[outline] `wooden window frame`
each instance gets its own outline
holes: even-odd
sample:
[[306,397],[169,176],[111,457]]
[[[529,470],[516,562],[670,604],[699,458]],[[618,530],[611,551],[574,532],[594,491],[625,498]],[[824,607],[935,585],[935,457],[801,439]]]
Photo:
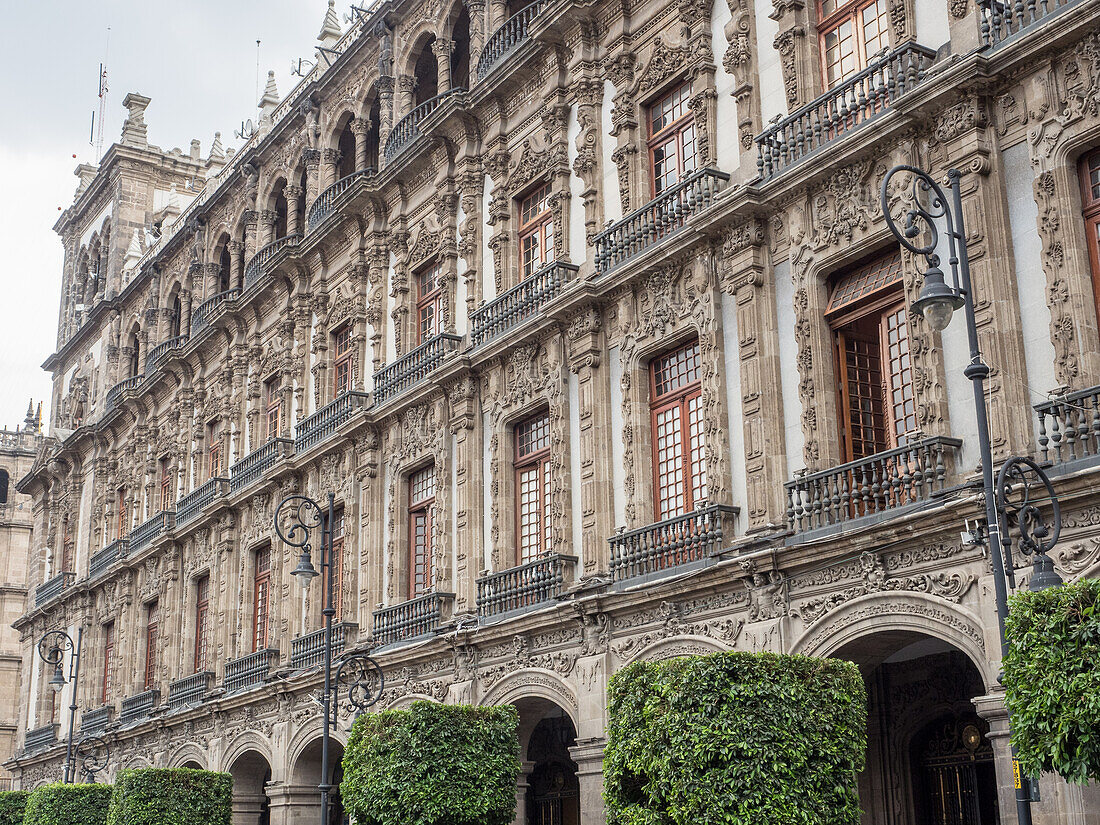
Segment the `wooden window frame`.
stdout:
[[[701,370],[702,366],[699,340],[695,338],[659,353],[650,360],[648,368],[649,377],[651,444],[652,456],[654,513],[658,521],[692,512],[706,501],[708,496],[705,457],[705,444],[700,430],[698,445],[693,444],[691,428],[691,403],[696,400],[701,404],[702,392]],[[679,435],[681,447],[680,471],[684,487],[684,502],[681,513],[665,512],[662,502],[664,489],[661,483],[661,448],[659,418],[661,414],[676,407],[679,411]],[[660,393],[657,381],[657,367],[661,360],[674,356],[692,347],[696,348],[696,356],[698,377],[673,390]],[[696,473],[693,468],[695,452],[702,450],[702,473]],[[701,477],[702,495],[696,496],[696,479]]]
[[271,547],[266,545],[253,552],[253,566],[252,643],[252,653],[266,649],[270,641],[271,562]]
[[171,460],[170,456],[164,456],[159,460],[160,488],[159,492],[160,496],[159,504],[161,512],[167,512],[171,510],[174,503],[174,476],[171,465]]
[[[334,510],[332,529],[332,546],[330,561],[333,566],[332,572],[333,590],[333,605],[335,609],[334,621],[341,621],[343,609],[342,596],[344,569],[344,549],[346,524],[343,507]],[[322,577],[322,596],[321,601],[322,609],[327,605],[328,589],[328,576],[326,572]]]
[[334,399],[350,391],[352,386],[352,370],[355,347],[352,337],[351,323],[347,322],[333,332],[334,367],[333,372],[333,395]]
[[222,464],[223,440],[220,427],[217,422],[208,422],[207,427],[207,439],[206,460],[207,480],[218,477],[223,469]]
[[[650,178],[650,196],[654,198],[681,182],[688,176],[699,169],[698,138],[694,114],[690,108],[691,80],[683,80],[653,99],[645,108],[647,143]],[[675,159],[677,170],[676,180],[658,188],[658,181],[663,179],[664,175],[658,176],[656,154],[658,150],[671,144],[675,147]],[[654,129],[655,112],[667,102],[674,100],[672,111],[678,106],[682,107],[680,114],[658,129]],[[689,156],[685,150],[689,143],[693,148]],[[686,169],[688,156],[691,158],[692,168]],[[690,133],[690,140],[686,137]]]
[[[442,261],[435,260],[418,269],[414,275],[416,291],[416,346],[420,345],[443,332],[443,289],[442,284],[443,266]],[[425,313],[428,309],[432,312],[431,320],[428,325],[431,334],[425,334]],[[431,276],[433,285],[430,290],[424,291],[425,276]]]
[[[549,489],[551,468],[550,459],[551,425],[549,411],[543,411],[518,422],[513,428],[513,475],[515,506],[515,551],[516,563],[520,565],[536,560],[550,552],[550,493]],[[533,470],[537,473],[535,512],[538,516],[539,523],[533,552],[524,552],[524,534],[522,490],[522,477]],[[546,425],[545,445],[524,454],[521,442],[522,431],[525,426],[540,423],[544,420]]]
[[113,690],[113,660],[116,643],[116,624],[113,620],[102,625],[103,639],[103,670],[101,684],[101,704],[105,705],[110,701],[110,697]]
[[1090,274],[1093,293],[1094,309],[1100,319],[1100,191],[1094,195],[1089,172],[1091,160],[1097,163],[1096,169],[1100,174],[1100,147],[1082,155],[1079,161],[1078,174],[1082,200],[1082,214],[1085,224],[1086,240],[1089,251]]
[[[553,211],[549,202],[553,193],[550,181],[548,181],[537,185],[518,199],[518,228],[520,281],[525,280],[553,262],[555,258],[555,227],[553,217]],[[535,238],[537,254],[529,267],[527,260],[526,245],[531,238]]]
[[144,685],[145,690],[153,689],[156,678],[156,651],[159,635],[159,600],[155,600],[145,605],[146,615]]
[[208,631],[210,576],[206,574],[197,579],[195,585],[196,602],[195,613],[194,656],[194,673],[206,671],[208,664]]
[[[409,540],[408,541],[408,599],[414,599],[432,592],[433,586],[434,522],[433,511],[436,498],[435,494],[436,482],[434,465],[428,465],[409,474],[407,483]],[[424,576],[423,588],[418,586],[417,573],[418,556],[420,549],[417,545],[417,521],[423,518],[424,530],[423,562]],[[430,495],[419,499],[414,498],[414,492],[420,474],[431,472]]]
[[126,487],[122,486],[118,488],[117,494],[118,498],[116,512],[116,539],[121,539],[129,533],[128,507],[126,503]]
[[282,432],[284,422],[283,409],[283,396],[280,375],[271,375],[263,382],[264,403],[265,441],[269,441],[280,436]]
[[[846,79],[867,68],[872,57],[880,52],[869,54],[863,34],[862,16],[864,11],[884,2],[884,0],[853,0],[839,4],[835,10],[827,15],[824,12],[824,0],[817,0],[816,7],[819,52],[821,60],[821,73],[824,89],[829,90],[836,87]],[[829,35],[840,28],[846,22],[851,22],[854,47],[855,67],[850,73],[838,75],[836,79],[830,79],[826,40]],[[887,48],[893,47],[893,39],[889,19],[889,8],[884,5],[883,11],[878,16],[887,44]]]

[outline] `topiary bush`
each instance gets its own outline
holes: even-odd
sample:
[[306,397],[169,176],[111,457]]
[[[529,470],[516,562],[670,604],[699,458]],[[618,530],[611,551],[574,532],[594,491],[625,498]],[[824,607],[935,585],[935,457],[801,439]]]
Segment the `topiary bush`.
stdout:
[[23,825],[105,825],[112,792],[112,786],[96,784],[69,784],[55,783],[42,786],[30,792],[24,812]]
[[345,809],[359,825],[507,825],[513,821],[519,768],[517,731],[518,715],[514,706],[480,707],[445,705],[422,701],[413,703],[409,710],[398,710],[360,716],[354,723],[345,751],[340,795]]
[[615,674],[610,681],[609,730],[604,756],[604,791],[609,825],[854,825],[860,822],[856,775],[864,764],[866,744],[866,691],[856,665],[839,660],[761,653],[728,652],[656,663],[638,661]]
[[29,794],[26,790],[0,792],[0,825],[22,825],[24,818],[24,811]]
[[116,779],[107,825],[231,825],[233,777],[227,773],[182,768],[172,769],[146,768],[121,771]]
[[1012,742],[1016,746],[1021,770],[1032,777],[1050,771],[1073,783],[1100,781],[1100,580],[1093,579],[1037,592],[1021,591],[1011,598],[1006,630],[1009,646],[1003,662],[1006,703],[1012,717]]

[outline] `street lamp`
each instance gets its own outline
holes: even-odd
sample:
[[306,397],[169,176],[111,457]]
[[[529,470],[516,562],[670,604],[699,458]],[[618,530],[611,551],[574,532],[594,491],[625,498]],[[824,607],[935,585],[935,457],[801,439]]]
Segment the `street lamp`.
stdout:
[[[334,564],[333,553],[334,495],[329,492],[325,508],[307,496],[296,494],[285,497],[274,511],[275,532],[284,543],[301,550],[298,566],[292,573],[305,594],[313,580],[319,575],[325,575],[325,604],[322,612],[325,618],[324,637],[324,686],[322,698],[323,724],[321,779],[319,786],[321,798],[321,824],[329,824],[329,798],[332,788],[329,777],[330,727],[335,724],[335,713],[338,697],[333,697],[332,659],[333,655],[332,625],[335,614],[333,587]],[[349,678],[353,676],[349,690],[349,702],[364,710],[380,698],[382,687],[382,672],[376,661],[362,653],[343,661],[337,673],[337,685],[350,662],[359,662],[356,670],[348,670]],[[310,539],[313,531],[319,527],[321,531],[321,574],[312,564]],[[376,677],[378,684],[377,693],[373,689],[373,681]],[[285,508],[285,518],[279,518]]]
[[[951,199],[927,172],[916,167],[902,164],[892,168],[883,180],[881,190],[882,209],[889,228],[906,250],[925,259],[926,267],[921,292],[911,308],[935,330],[944,331],[957,309],[964,309],[971,360],[962,373],[972,382],[982,475],[986,526],[994,577],[997,616],[1002,658],[1007,648],[1005,629],[1009,575],[1015,587],[1010,534],[1001,527],[1018,527],[1022,552],[1035,554],[1032,590],[1062,584],[1047,553],[1056,543],[1060,527],[1060,513],[1052,485],[1040,467],[1028,458],[1012,457],[1002,467],[995,486],[989,424],[984,385],[990,369],[983,361],[979,345],[960,188],[961,173],[956,168],[946,172]],[[905,213],[903,228],[899,228],[890,210],[890,182],[896,173],[912,175],[912,204]],[[1018,825],[1031,825],[1031,796],[1019,772],[1015,747],[1012,754]],[[1053,527],[1047,526],[1031,492],[1040,485],[1052,505]],[[951,283],[946,282],[939,255],[941,233],[946,238]],[[929,239],[925,244],[916,240],[923,235]]]
[[105,739],[98,736],[87,736],[82,738],[76,746],[76,755],[80,758],[85,783],[94,784],[95,780],[95,775],[104,769],[108,762],[110,754],[109,747]]
[[[59,695],[61,691],[68,683],[72,682],[66,761],[64,783],[71,784],[74,780],[75,776],[73,737],[77,707],[76,694],[76,686],[79,678],[83,628],[78,626],[76,643],[66,631],[57,630],[46,633],[39,641],[37,646],[40,658],[54,670],[48,682],[52,690]],[[73,651],[69,664],[69,672],[66,678],[64,666],[65,653]]]

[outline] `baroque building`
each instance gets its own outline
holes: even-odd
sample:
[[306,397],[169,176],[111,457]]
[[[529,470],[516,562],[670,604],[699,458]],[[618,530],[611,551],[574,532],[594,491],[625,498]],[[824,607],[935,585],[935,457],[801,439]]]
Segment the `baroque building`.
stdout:
[[[643,3],[474,0],[383,0],[341,22],[330,3],[313,68],[283,99],[269,77],[257,130],[237,151],[165,150],[147,144],[144,96],[130,93],[122,136],[97,166],[80,166],[77,197],[55,225],[65,250],[50,432],[18,489],[33,497],[32,594],[16,624],[24,652],[18,753],[7,764],[24,788],[59,776],[69,693],[55,704],[34,644],[49,629],[84,630],[77,735],[102,734],[112,746],[106,775],[136,765],[199,766],[233,773],[236,823],[312,822],[320,773],[321,593],[300,594],[289,578],[298,556],[274,536],[273,511],[285,494],[336,495],[338,650],[372,651],[387,675],[380,708],[421,700],[516,705],[522,718],[517,823],[600,823],[607,678],[630,661],[732,649],[847,657],[860,665],[869,688],[869,757],[860,784],[866,823],[1015,823],[990,557],[967,537],[981,513],[977,442],[962,321],[937,334],[909,310],[923,273],[887,231],[878,190],[894,163],[960,172],[981,344],[993,371],[988,390],[995,459],[1021,453],[1048,462],[1062,501],[1064,532],[1054,560],[1067,580],[1100,569],[1100,502],[1093,494],[1100,450],[1100,0],[817,0],[649,0]],[[1034,822],[1097,825],[1100,794],[1043,777]],[[903,214],[909,191],[891,187],[888,208]]]

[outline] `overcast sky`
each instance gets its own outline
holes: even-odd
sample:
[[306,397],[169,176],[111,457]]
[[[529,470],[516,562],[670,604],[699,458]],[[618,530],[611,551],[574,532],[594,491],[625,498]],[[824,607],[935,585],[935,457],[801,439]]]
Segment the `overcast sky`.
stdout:
[[[190,0],[181,4],[144,0],[54,0],[47,2],[0,0],[3,110],[0,120],[0,179],[5,191],[0,200],[0,427],[20,425],[30,397],[48,403],[51,384],[40,366],[55,348],[62,263],[61,241],[52,229],[61,208],[71,204],[77,180],[73,173],[77,163],[96,161],[89,141],[90,117],[98,105],[97,71],[107,49],[109,92],[103,149],[119,138],[125,112],[121,102],[129,90],[152,98],[145,116],[150,144],[187,151],[192,137],[200,140],[204,158],[216,130],[227,147],[241,144],[232,134],[244,118],[256,116],[256,39],[260,39],[260,86],[272,68],[282,96],[292,87],[291,59],[311,57],[327,6],[327,0]],[[351,2],[337,0],[342,29]]]

